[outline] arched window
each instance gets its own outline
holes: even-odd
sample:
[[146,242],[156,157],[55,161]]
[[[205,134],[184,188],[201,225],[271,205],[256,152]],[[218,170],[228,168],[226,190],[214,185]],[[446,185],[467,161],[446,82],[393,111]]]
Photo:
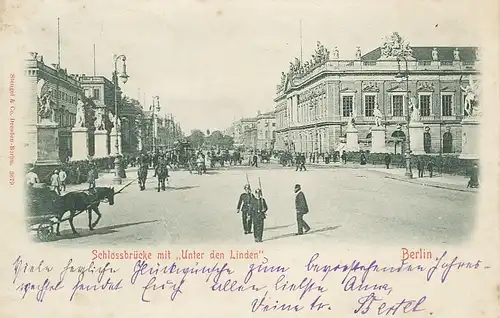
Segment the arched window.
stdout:
[[430,153],[431,151],[431,134],[428,132],[424,132],[424,149],[425,153]]
[[452,146],[453,138],[451,133],[449,132],[445,132],[443,136],[443,153],[452,153],[453,151]]

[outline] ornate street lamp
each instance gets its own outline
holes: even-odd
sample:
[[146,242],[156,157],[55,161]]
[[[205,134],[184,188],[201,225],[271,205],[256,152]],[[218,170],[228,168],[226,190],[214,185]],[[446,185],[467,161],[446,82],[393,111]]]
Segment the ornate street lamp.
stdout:
[[[157,113],[161,110],[161,108],[159,100],[160,99],[159,96],[153,96],[152,114],[153,126],[152,124],[153,134],[153,152],[156,152],[156,148],[157,128],[157,122],[155,116],[155,109]],[[155,106],[155,102],[156,100],[156,104]]]
[[[114,184],[120,185],[122,181],[120,174],[120,155],[121,157],[119,146],[119,130],[118,123],[119,119],[118,112],[118,93],[117,95],[118,87],[118,77],[122,80],[123,84],[127,82],[129,77],[126,72],[126,56],[122,54],[123,55],[114,56],[114,73],[116,77],[115,86],[114,85],[115,91],[115,114],[114,118],[115,136],[115,161],[114,159],[115,176],[113,180]],[[119,59],[121,59],[123,63],[122,66],[122,72],[118,75],[117,64]]]
[[[407,114],[406,115],[406,133],[407,131],[405,150],[405,167],[406,165],[405,177],[412,178],[411,160],[410,137],[410,127],[409,129],[410,121],[409,98],[410,98],[409,93],[409,77],[408,62],[405,56],[397,56],[398,66],[398,72],[396,75],[396,82],[401,83],[404,77],[406,81],[406,91],[405,106]],[[401,72],[400,67],[400,61],[402,58],[405,62],[405,73]]]

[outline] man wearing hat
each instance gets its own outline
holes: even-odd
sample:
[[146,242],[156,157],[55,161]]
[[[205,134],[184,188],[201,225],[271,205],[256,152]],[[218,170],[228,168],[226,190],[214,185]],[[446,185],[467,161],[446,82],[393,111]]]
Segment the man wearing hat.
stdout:
[[34,167],[30,167],[29,172],[25,175],[26,183],[29,187],[41,182],[40,181],[38,176],[34,171]]
[[298,233],[295,235],[301,235],[310,231],[310,227],[303,219],[304,214],[307,214],[309,211],[306,199],[304,193],[302,192],[300,184],[296,184],[295,187],[295,204],[297,217]]
[[251,206],[255,242],[262,242],[263,231],[264,227],[264,220],[266,217],[266,213],[268,209],[265,199],[262,196],[262,189],[255,189],[255,197],[252,201],[252,208]]
[[248,234],[251,233],[252,225],[252,221],[251,208],[252,200],[255,198],[251,192],[250,184],[246,184],[244,187],[245,192],[241,194],[237,206],[237,213],[242,212],[242,219],[244,234]]

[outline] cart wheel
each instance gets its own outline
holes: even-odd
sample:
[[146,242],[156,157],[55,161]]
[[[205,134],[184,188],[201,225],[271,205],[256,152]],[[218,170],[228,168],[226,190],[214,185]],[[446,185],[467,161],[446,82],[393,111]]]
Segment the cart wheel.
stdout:
[[53,232],[53,225],[50,223],[43,223],[41,224],[40,224],[37,230],[37,235],[40,241],[44,242],[49,240],[52,236]]

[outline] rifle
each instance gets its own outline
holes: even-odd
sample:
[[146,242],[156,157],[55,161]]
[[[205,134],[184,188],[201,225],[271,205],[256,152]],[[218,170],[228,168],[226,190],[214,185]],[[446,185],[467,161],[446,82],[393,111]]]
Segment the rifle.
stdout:
[[247,184],[248,185],[250,186],[250,190],[251,188],[250,184],[249,180],[247,172],[246,174],[245,172]]
[[260,177],[258,179],[259,185],[259,189],[261,190],[262,196],[263,194],[262,187]]

